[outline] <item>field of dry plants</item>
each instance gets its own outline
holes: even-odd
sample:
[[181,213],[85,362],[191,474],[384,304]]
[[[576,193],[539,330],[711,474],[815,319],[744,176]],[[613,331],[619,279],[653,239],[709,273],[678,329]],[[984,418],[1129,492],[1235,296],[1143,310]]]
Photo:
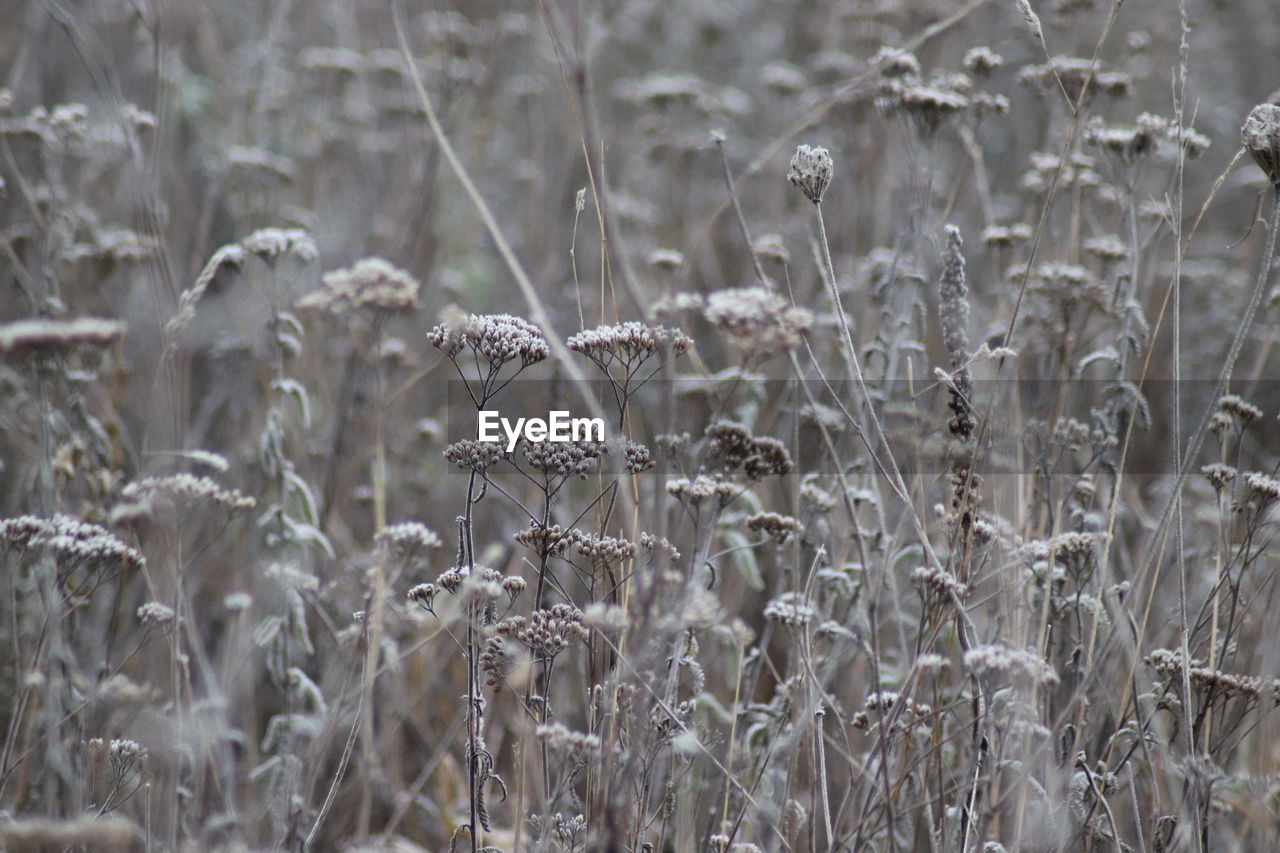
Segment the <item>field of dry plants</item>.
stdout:
[[[1280,553],[1280,274],[1272,275],[1280,215],[1280,20],[1272,0],[329,0],[2,0],[0,31],[0,851],[335,851],[723,853],[1280,850]],[[603,439],[478,441],[478,414],[599,419]]]

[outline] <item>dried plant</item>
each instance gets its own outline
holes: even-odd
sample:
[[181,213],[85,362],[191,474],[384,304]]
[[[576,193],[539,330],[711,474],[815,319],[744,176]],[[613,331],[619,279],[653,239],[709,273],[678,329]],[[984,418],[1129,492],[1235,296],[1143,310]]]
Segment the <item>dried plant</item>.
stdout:
[[[814,11],[772,2],[485,4],[251,4],[17,3],[0,22],[0,271],[0,688],[0,849],[469,851],[473,853],[930,851],[1277,850],[1275,534],[1279,493],[1275,247],[1280,221],[1280,109],[1224,56],[1265,57],[1270,5],[1023,0],[1006,4],[839,3]],[[587,433],[551,437],[565,413]],[[500,414],[502,441],[480,427]]]

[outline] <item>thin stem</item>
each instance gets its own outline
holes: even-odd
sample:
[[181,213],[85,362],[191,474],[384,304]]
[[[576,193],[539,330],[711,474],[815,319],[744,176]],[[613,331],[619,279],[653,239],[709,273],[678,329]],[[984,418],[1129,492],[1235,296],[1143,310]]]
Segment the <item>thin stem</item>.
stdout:
[[[467,632],[466,653],[468,670],[467,713],[468,742],[467,755],[469,789],[469,811],[470,845],[472,853],[477,853],[479,846],[478,802],[477,793],[477,750],[479,721],[477,717],[477,688],[475,642],[474,609],[473,603],[468,599],[466,604]],[[474,547],[472,527],[476,472],[472,470],[469,476],[463,523],[463,534],[465,541],[467,579],[469,583],[474,570]],[[470,590],[464,590],[464,594],[470,596]]]
[[739,227],[745,242],[748,254],[751,259],[754,271],[761,284],[769,288],[772,284],[765,274],[754,249],[747,223],[738,198],[733,177],[724,148],[724,139],[717,135],[714,141],[720,156],[726,185]]
[[1274,188],[1272,213],[1266,247],[1255,284],[1240,323],[1235,333],[1225,361],[1198,427],[1192,437],[1185,454],[1168,502],[1162,514],[1153,542],[1156,551],[1149,560],[1154,561],[1159,552],[1159,544],[1167,533],[1177,503],[1176,498],[1184,486],[1201,448],[1211,420],[1218,407],[1218,400],[1223,394],[1269,282],[1271,265],[1274,258],[1276,243],[1276,233],[1280,225],[1280,184]]

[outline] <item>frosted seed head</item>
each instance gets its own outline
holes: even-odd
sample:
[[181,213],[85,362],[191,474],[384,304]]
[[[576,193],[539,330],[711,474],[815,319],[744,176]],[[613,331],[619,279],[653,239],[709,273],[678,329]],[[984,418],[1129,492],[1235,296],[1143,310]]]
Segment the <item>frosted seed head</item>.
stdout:
[[816,204],[820,203],[823,196],[833,177],[833,161],[827,149],[821,147],[813,148],[807,145],[799,145],[791,161],[787,177],[790,183],[802,191],[806,197]]
[[1273,185],[1280,187],[1280,106],[1268,103],[1257,105],[1251,112],[1242,128],[1241,134],[1242,142]]

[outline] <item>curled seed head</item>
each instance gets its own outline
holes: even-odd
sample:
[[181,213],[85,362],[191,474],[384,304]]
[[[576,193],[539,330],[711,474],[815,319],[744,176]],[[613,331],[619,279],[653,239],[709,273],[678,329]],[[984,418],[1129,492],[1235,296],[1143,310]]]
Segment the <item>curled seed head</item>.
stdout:
[[816,204],[820,202],[833,177],[833,161],[827,149],[821,147],[811,148],[807,145],[799,145],[791,161],[787,177],[790,183],[802,191],[806,197]]
[[1255,107],[1248,117],[1241,131],[1242,142],[1252,155],[1255,161],[1275,186],[1280,187],[1280,107],[1268,102]]

